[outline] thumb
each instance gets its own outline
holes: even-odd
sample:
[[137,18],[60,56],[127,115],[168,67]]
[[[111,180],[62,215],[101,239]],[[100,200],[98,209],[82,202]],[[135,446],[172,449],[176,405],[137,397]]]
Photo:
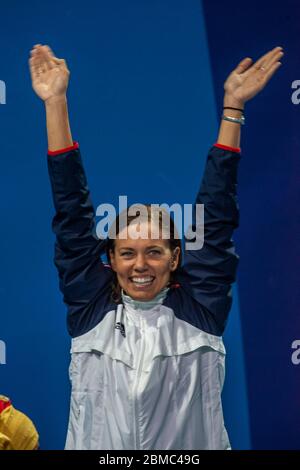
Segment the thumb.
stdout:
[[235,70],[236,73],[240,74],[244,72],[250,67],[253,62],[254,61],[250,58],[248,57],[244,59],[243,59],[238,65]]

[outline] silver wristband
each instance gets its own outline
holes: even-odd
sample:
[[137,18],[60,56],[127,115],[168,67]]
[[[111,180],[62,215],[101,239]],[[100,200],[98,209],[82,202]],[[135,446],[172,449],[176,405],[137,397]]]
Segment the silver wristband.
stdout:
[[243,114],[241,117],[242,118],[236,118],[231,116],[227,116],[223,114],[222,119],[227,121],[243,125],[245,124],[245,118]]

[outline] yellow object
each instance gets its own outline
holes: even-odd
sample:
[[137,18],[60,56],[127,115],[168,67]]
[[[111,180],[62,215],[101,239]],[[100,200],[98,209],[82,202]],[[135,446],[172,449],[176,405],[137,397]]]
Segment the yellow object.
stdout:
[[5,435],[0,432],[0,450],[12,450],[12,448],[10,444],[10,439]]
[[8,398],[0,395],[0,400],[8,405],[0,412],[0,450],[33,450],[38,448],[39,436],[35,427],[31,420],[23,413],[15,409]]

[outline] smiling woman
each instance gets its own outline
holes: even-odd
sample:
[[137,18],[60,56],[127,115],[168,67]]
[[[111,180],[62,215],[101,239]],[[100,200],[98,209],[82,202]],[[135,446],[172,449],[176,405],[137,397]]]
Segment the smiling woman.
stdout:
[[[127,209],[126,214],[127,226],[120,228],[121,213],[117,218],[114,224],[114,231],[118,237],[107,239],[107,256],[115,274],[112,288],[114,301],[120,301],[122,289],[135,300],[147,301],[152,299],[175,278],[176,271],[181,264],[181,242],[178,236],[172,217],[162,209],[156,209],[150,205],[145,205],[147,212],[146,220],[141,222],[139,211],[136,215],[130,215]],[[143,234],[143,237],[135,238],[138,233]],[[129,236],[132,231],[135,237]],[[130,231],[128,227],[135,229]]]
[[[222,338],[232,300],[231,287],[235,279],[238,260],[232,240],[233,231],[238,226],[237,185],[237,170],[240,157],[240,127],[244,122],[243,114],[244,104],[264,87],[279,66],[283,53],[280,47],[274,48],[253,64],[251,58],[244,58],[228,77],[225,84],[224,111],[217,143],[209,151],[203,178],[193,209],[191,229],[193,233],[203,230],[196,215],[198,205],[204,205],[204,244],[185,244],[184,262],[181,263],[181,245],[171,218],[165,218],[171,231],[167,237],[163,211],[155,219],[149,207],[143,220],[128,217],[126,224],[118,228],[116,238],[98,239],[95,233],[95,216],[78,144],[73,142],[69,123],[66,93],[70,73],[64,60],[56,58],[48,46],[36,45],[31,52],[30,65],[33,89],[45,103],[48,140],[48,165],[55,210],[53,229],[56,236],[55,263],[59,274],[60,286],[68,312],[68,328],[72,338],[72,355],[70,373],[72,388],[69,424],[66,449],[178,449],[230,449],[230,444],[223,418],[221,395],[224,379],[225,351]],[[101,256],[107,253],[109,265],[102,264]]]

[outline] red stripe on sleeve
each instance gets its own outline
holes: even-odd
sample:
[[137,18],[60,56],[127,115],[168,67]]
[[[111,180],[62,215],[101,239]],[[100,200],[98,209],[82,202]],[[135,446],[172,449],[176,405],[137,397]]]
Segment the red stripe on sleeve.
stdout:
[[78,142],[74,142],[73,145],[65,148],[54,151],[52,151],[48,150],[48,155],[53,156],[68,152],[74,150],[78,149],[79,147],[79,146]]
[[230,146],[225,145],[217,143],[215,143],[214,146],[221,149],[230,151],[239,153],[241,152],[241,148],[230,147]]

